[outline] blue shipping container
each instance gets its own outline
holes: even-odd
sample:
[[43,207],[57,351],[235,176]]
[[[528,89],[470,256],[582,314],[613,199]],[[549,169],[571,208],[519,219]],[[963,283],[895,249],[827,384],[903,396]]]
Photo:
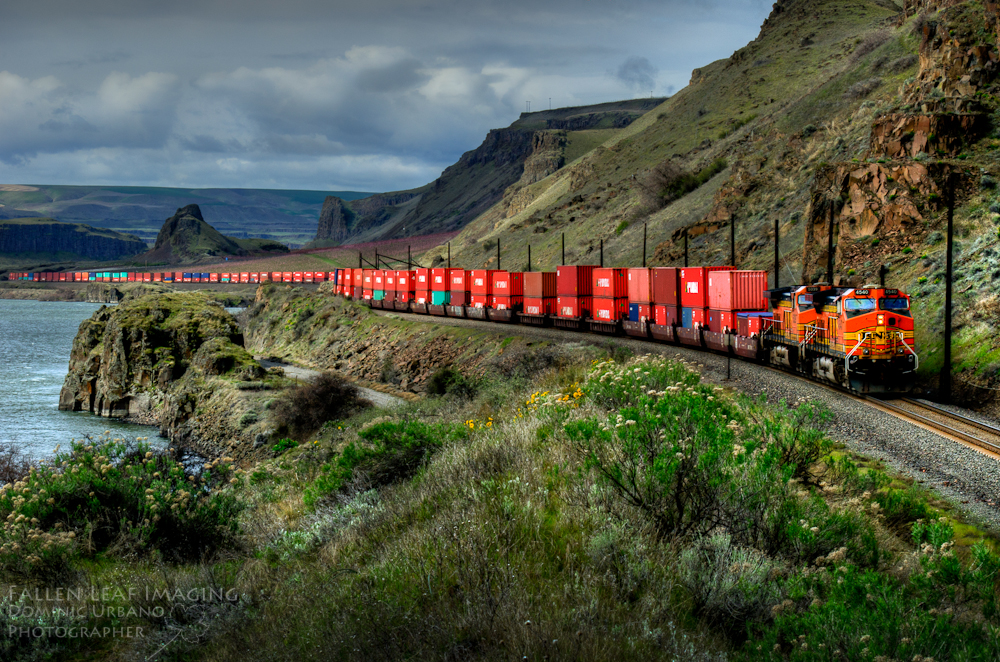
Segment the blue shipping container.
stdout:
[[200,274],[201,278],[201,282],[209,282],[210,280],[210,273],[202,273]]
[[681,307],[681,326],[684,328],[692,328],[693,324],[692,316],[693,312],[693,309],[688,307]]
[[639,316],[639,304],[629,304],[629,321],[636,322],[640,321]]

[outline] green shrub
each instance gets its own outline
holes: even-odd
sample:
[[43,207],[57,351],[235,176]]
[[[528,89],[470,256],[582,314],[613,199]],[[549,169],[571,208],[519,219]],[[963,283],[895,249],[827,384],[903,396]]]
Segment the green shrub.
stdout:
[[470,399],[474,397],[477,391],[475,383],[460,372],[449,366],[445,366],[436,371],[429,379],[426,388],[428,395],[450,395],[465,399]]
[[373,488],[410,477],[429,456],[447,442],[463,438],[467,432],[467,428],[446,424],[431,424],[409,420],[379,422],[361,431],[358,435],[364,443],[351,443],[329,463],[323,465],[320,475],[304,492],[305,504],[312,506],[320,499],[341,489],[349,483],[356,473],[363,473],[366,481]]
[[138,441],[105,438],[75,442],[69,453],[62,453],[21,480],[0,489],[0,516],[5,523],[0,533],[0,566],[9,572],[24,575],[60,576],[74,556],[88,555],[113,549],[132,554],[150,554],[174,560],[198,559],[220,547],[236,529],[236,515],[244,506],[231,489],[218,489],[233,478],[233,462],[228,458],[206,464],[198,475],[187,475],[182,464]]
[[627,220],[623,220],[615,229],[615,235],[621,235],[624,231],[629,226],[629,222]]
[[905,254],[909,254],[913,252],[913,250],[911,247],[907,246],[902,249],[902,253]]
[[308,435],[321,428],[325,422],[343,418],[356,411],[371,406],[370,402],[361,398],[358,388],[335,373],[328,372],[320,374],[313,383],[300,386],[286,391],[273,401],[270,407],[277,434],[286,435],[299,441],[305,441]]
[[289,438],[283,438],[274,445],[272,449],[275,454],[280,454],[298,446],[299,442]]

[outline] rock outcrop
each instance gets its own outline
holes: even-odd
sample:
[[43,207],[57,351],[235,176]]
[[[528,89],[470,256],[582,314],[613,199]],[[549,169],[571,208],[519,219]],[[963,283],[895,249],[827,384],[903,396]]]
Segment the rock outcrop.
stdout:
[[153,250],[143,255],[143,259],[152,262],[163,262],[173,264],[189,264],[221,256],[242,256],[288,252],[288,248],[276,241],[257,239],[237,239],[225,236],[205,221],[198,204],[191,204],[178,209],[176,213],[165,221],[157,237]]
[[[242,445],[251,445],[252,429],[226,429],[217,423],[205,424],[208,419],[220,413],[221,403],[234,399],[232,382],[260,379],[265,372],[243,347],[243,337],[233,317],[205,294],[154,294],[128,300],[113,308],[103,307],[81,324],[71,352],[69,370],[60,394],[59,409],[89,412],[99,416],[116,417],[159,426],[162,434],[179,446],[189,447],[211,457],[227,451],[241,455]],[[237,413],[247,405],[228,403],[222,409],[223,419]]]
[[344,200],[335,196],[326,196],[319,218],[315,241],[343,242],[349,235],[351,226],[355,215]]
[[50,218],[9,219],[0,223],[0,254],[28,254],[57,256],[64,259],[113,260],[139,254],[146,250],[146,243],[135,236],[81,224],[62,223]]

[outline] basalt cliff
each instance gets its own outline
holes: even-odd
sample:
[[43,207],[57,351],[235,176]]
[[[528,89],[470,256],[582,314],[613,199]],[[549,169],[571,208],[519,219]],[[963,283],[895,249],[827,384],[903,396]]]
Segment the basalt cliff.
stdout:
[[0,221],[0,254],[22,258],[73,260],[113,260],[138,254],[146,250],[146,244],[136,236],[74,223],[62,223],[50,218],[20,218]]
[[212,458],[224,453],[242,458],[252,452],[259,425],[247,425],[246,413],[260,407],[247,392],[240,390],[240,384],[259,382],[266,372],[243,348],[243,336],[234,318],[205,293],[153,294],[127,300],[115,307],[102,307],[80,326],[71,351],[69,370],[60,394],[59,408],[154,425],[178,447],[189,448]]

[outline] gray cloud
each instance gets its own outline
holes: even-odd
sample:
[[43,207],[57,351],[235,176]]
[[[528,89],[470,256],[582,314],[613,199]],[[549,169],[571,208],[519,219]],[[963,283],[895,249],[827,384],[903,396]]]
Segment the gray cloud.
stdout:
[[629,56],[618,68],[615,74],[616,78],[624,83],[630,88],[637,91],[652,90],[655,86],[655,80],[658,70],[646,57]]
[[531,102],[532,108],[580,105],[641,94],[667,94],[686,85],[691,69],[728,55],[754,37],[768,7],[759,0],[735,0],[724,5],[715,0],[509,0],[372,0],[364,3],[342,0],[177,0],[168,4],[157,0],[38,0],[6,6],[0,34],[5,50],[0,80],[0,182],[98,183],[394,190],[424,184],[482,140],[489,129],[508,125]]

